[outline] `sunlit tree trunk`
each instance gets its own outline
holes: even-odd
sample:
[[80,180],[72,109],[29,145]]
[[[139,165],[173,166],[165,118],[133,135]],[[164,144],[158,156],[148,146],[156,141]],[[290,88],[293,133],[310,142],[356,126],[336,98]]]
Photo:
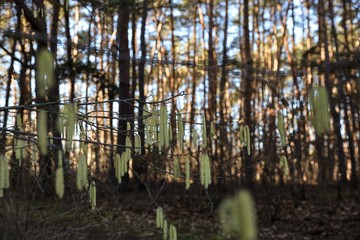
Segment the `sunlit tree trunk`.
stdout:
[[[350,96],[344,94],[344,83],[349,83],[350,82],[347,69],[341,68],[336,75],[337,80],[338,84],[337,89],[338,96],[337,97],[339,100],[339,105],[341,104],[344,108],[344,120],[346,132],[348,140],[348,151],[350,156],[351,168],[351,172],[350,179],[353,185],[356,187],[358,183],[358,179],[356,169],[356,162],[355,149],[354,144],[353,135],[350,124],[351,121],[349,115],[349,111],[352,110],[351,105],[351,100]],[[336,31],[334,8],[333,4],[331,0],[328,1],[329,10],[331,25],[331,34],[333,39],[335,51],[335,58],[338,63],[342,61],[340,57],[339,43],[337,29]],[[346,11],[346,5],[343,10]],[[347,39],[346,35],[343,36]],[[346,32],[344,29],[344,35]],[[349,109],[346,108],[349,106]]]
[[[319,75],[320,79],[325,85],[328,89],[329,96],[330,102],[330,109],[333,120],[333,126],[336,138],[337,148],[337,154],[339,166],[338,179],[339,187],[346,183],[346,161],[344,151],[343,141],[342,136],[340,130],[341,130],[340,115],[336,108],[337,108],[336,99],[332,96],[331,92],[330,75],[330,61],[328,41],[327,28],[325,17],[325,4],[323,0],[319,0],[318,4],[319,26],[319,35],[320,51],[320,55],[322,63],[322,71]],[[327,164],[323,163],[323,169],[320,168],[320,174],[322,174],[321,171],[326,171],[326,165]],[[318,151],[322,151],[319,148]],[[323,178],[326,176],[321,176]],[[325,179],[321,180],[325,181]]]

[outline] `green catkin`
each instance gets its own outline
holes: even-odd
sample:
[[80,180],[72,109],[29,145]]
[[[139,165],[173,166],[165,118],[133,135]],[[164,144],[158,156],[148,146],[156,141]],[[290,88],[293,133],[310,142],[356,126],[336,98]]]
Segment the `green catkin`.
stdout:
[[237,211],[237,215],[239,222],[240,236],[244,239],[256,239],[257,233],[256,226],[255,209],[254,205],[253,200],[249,191],[243,190],[238,194],[237,199],[237,207],[234,209],[236,213]]
[[126,149],[125,150],[126,154],[130,154],[129,157],[130,159],[131,155],[132,143],[130,138],[128,135],[125,140],[125,145]]
[[22,125],[21,116],[19,113],[16,118],[17,127],[20,132],[24,131],[23,130]]
[[245,125],[243,131],[244,147],[247,147],[248,142],[247,139],[248,138],[247,135],[248,134],[247,129],[247,127],[249,126]]
[[37,69],[36,73],[37,77],[36,76],[37,82],[37,91],[40,96],[45,97],[46,95],[46,86],[51,87],[54,85],[54,63],[52,54],[50,51],[43,49],[37,55],[36,65]]
[[180,152],[182,152],[184,148],[184,140],[183,142],[184,134],[184,123],[181,115],[180,112],[178,115],[178,119],[177,124],[178,132],[177,137],[178,135],[178,140],[179,148]]
[[33,144],[32,147],[32,160],[34,165],[32,165],[36,167],[37,152],[37,148],[35,144]]
[[[157,111],[155,105],[152,109],[151,126],[151,140],[157,143],[160,141],[159,137],[160,133],[158,133],[158,129],[157,125],[159,124],[159,115]],[[159,130],[160,132],[160,129]]]
[[64,180],[63,167],[62,152],[60,151],[58,151],[58,167],[56,171],[55,182],[56,193],[60,199],[63,197],[64,193]]
[[10,175],[9,164],[8,160],[4,157],[3,158],[3,177],[4,179],[3,186],[6,190],[7,189],[10,187]]
[[135,144],[134,149],[135,153],[140,154],[141,152],[141,139],[139,134],[134,134],[134,146]]
[[251,146],[249,142],[247,145],[247,154],[250,155],[251,155]]
[[176,227],[172,224],[170,224],[169,231],[170,232],[169,237],[170,240],[177,240],[177,232]]
[[87,188],[89,184],[88,185],[87,174],[87,167],[86,156],[83,154],[81,154],[79,160],[78,159],[77,177],[77,188],[80,192],[83,188]]
[[186,156],[185,159],[185,178],[186,190],[188,190],[190,186],[190,161],[189,156]]
[[330,120],[329,105],[329,101],[326,87],[322,86],[315,86],[310,89],[309,94],[309,104],[310,120],[314,126],[316,135],[321,135],[330,131]]
[[200,181],[206,190],[211,183],[211,169],[209,156],[206,154],[201,154],[200,157]]
[[10,181],[9,168],[9,164],[5,156],[4,155],[0,155],[0,198],[2,198],[3,197],[4,189],[8,189],[10,186]]
[[168,147],[170,144],[170,140],[171,142],[173,137],[172,128],[170,124],[168,127],[168,135],[169,143]]
[[206,190],[211,183],[211,172],[210,159],[208,155],[206,154],[204,159],[205,163],[205,167],[204,165],[205,171],[205,182],[204,186]]
[[9,165],[8,161],[4,155],[0,155],[0,198],[4,197],[3,196],[3,191],[4,189],[8,189],[10,186],[10,178],[9,169]]
[[219,210],[219,216],[221,221],[222,227],[224,234],[236,233],[239,234],[240,239],[247,240],[253,240],[257,239],[257,235],[256,220],[254,203],[250,192],[246,190],[243,190],[233,197],[225,199],[220,205]]
[[48,133],[47,126],[47,114],[45,110],[40,110],[38,114],[38,139],[39,147],[41,154],[46,155],[47,153],[47,131]]
[[82,170],[83,172],[81,161],[82,156],[81,155],[78,161],[78,163],[76,175],[76,185],[78,190],[81,191],[83,188],[82,177],[83,175]]
[[121,176],[125,176],[124,175],[128,170],[128,164],[127,164],[130,159],[129,152],[130,151],[126,151],[124,152],[123,152],[121,156],[122,158],[121,157],[122,169]]
[[206,121],[205,116],[203,116],[202,121],[202,146],[205,148],[207,145],[207,136],[206,125]]
[[289,175],[289,169],[287,159],[285,155],[282,155],[280,159],[280,168],[282,168],[284,175],[287,176]]
[[66,106],[65,104],[66,111],[66,115],[67,119],[66,123],[66,149],[69,150],[71,149],[72,142],[72,138],[75,130],[76,118],[76,105],[67,104]]
[[162,104],[160,107],[160,124],[159,129],[160,127],[159,133],[160,149],[163,150],[163,149],[168,147],[169,145],[169,136],[167,120],[168,120],[166,104]]
[[286,145],[286,141],[285,126],[284,117],[282,113],[280,112],[278,112],[278,130],[280,134],[281,146],[285,146]]
[[82,169],[83,167],[82,175],[83,173],[82,177],[83,185],[84,188],[88,188],[89,185],[87,177],[88,176],[87,167],[87,159],[86,155],[85,155],[82,162],[83,166]]
[[210,139],[213,139],[215,136],[215,128],[213,122],[211,122],[210,125]]
[[174,181],[178,181],[177,180],[180,174],[180,166],[178,157],[175,156],[174,159]]
[[194,129],[193,132],[193,143],[194,147],[197,147],[198,141],[198,135],[196,129]]
[[115,172],[116,180],[117,178],[119,185],[121,182],[122,166],[121,162],[121,158],[119,153],[116,153],[115,156],[114,166],[115,168]]
[[201,153],[199,157],[200,171],[200,181],[201,185],[204,185],[205,183],[205,169],[204,158],[204,154]]
[[64,135],[64,125],[65,127],[63,117],[60,115],[59,115],[56,122],[56,126],[57,130],[62,134],[60,135]]
[[163,228],[164,218],[163,209],[160,207],[159,206],[156,210],[156,226],[157,228],[161,228],[161,229]]
[[[19,166],[21,166],[22,160],[25,156],[25,148],[25,144],[23,140],[21,139],[16,139],[15,157],[19,160]],[[19,113],[16,118],[17,127],[19,132],[23,132],[23,130],[21,116]]]
[[89,190],[90,200],[91,208],[94,209],[96,208],[96,185],[95,181],[92,181],[92,184],[91,182]]
[[5,173],[4,168],[5,170],[4,157],[2,156],[0,156],[0,190],[4,189],[5,181],[4,175],[5,177],[4,171]]
[[143,109],[143,119],[145,135],[144,140],[145,140],[145,144],[148,145],[150,144],[149,137],[150,137],[150,133],[149,133],[151,118],[149,116],[149,109],[147,104],[144,104]]
[[251,153],[251,143],[250,130],[248,125],[245,125],[244,128],[244,135],[245,145],[247,149],[247,154],[250,155]]
[[240,125],[239,130],[240,140],[241,144],[244,144],[245,141],[244,136],[244,126],[242,125]]
[[321,117],[322,132],[329,132],[330,130],[330,118],[329,107],[329,103],[327,91],[326,87],[320,87],[319,90],[319,96],[320,108],[322,119]]
[[24,159],[26,152],[25,141],[21,139],[17,139],[16,141],[16,145],[15,154],[17,160],[18,158],[19,162],[19,166],[23,165],[22,164],[22,160]]
[[168,223],[166,219],[164,219],[163,224],[163,239],[166,240],[168,239]]

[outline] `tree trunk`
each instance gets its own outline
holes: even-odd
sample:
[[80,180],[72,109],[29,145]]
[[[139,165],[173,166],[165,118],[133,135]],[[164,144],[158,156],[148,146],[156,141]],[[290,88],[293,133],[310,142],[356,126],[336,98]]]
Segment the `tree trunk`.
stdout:
[[[125,141],[127,134],[127,123],[132,115],[131,111],[131,107],[127,101],[128,101],[131,95],[130,80],[130,55],[128,35],[128,28],[130,8],[129,7],[130,2],[126,0],[121,0],[119,4],[120,6],[118,10],[117,39],[118,46],[119,52],[118,56],[119,74],[119,88],[118,92],[119,96],[119,106],[118,111],[119,115],[118,128],[118,137],[117,141],[118,147],[117,152],[122,153],[125,149]],[[126,173],[122,182],[122,190],[125,190],[129,188],[128,184],[129,182],[129,175],[130,174]],[[113,175],[116,172],[112,171]]]
[[[253,134],[254,127],[251,116],[251,109],[253,78],[253,63],[251,55],[250,37],[249,24],[249,0],[244,0],[243,4],[244,4],[243,26],[244,44],[242,57],[243,67],[244,65],[243,72],[243,79],[244,105],[244,119],[245,123],[249,126],[250,130],[251,146],[254,144],[252,139],[254,139]],[[251,167],[252,161],[252,152],[249,156],[247,153],[244,153],[244,161],[246,180],[246,185],[251,188],[254,176],[254,170],[252,166]]]

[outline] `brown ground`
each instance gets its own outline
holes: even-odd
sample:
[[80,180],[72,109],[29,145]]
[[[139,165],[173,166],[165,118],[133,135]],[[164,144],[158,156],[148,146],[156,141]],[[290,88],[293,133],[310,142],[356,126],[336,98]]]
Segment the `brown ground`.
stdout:
[[[6,192],[4,198],[0,200],[0,239],[125,239],[162,239],[162,232],[155,228],[155,209],[157,204],[163,208],[169,221],[177,227],[178,239],[237,239],[236,236],[222,236],[216,212],[217,202],[215,195],[209,191],[209,197],[203,192],[190,196],[179,190],[178,192],[162,192],[153,204],[147,192],[139,193],[122,193],[117,196],[99,193],[98,205],[95,210],[91,210],[88,202],[86,193],[76,193],[61,200],[55,198],[46,200],[22,200],[13,193]],[[295,205],[294,199],[291,195],[291,189],[285,190],[262,188],[257,189],[256,201],[259,239],[328,239],[351,240],[360,239],[360,212],[359,195],[347,193],[339,200],[335,190],[327,189],[327,194],[319,195],[317,187],[306,187],[306,200],[299,198]],[[165,197],[180,195],[183,197]]]

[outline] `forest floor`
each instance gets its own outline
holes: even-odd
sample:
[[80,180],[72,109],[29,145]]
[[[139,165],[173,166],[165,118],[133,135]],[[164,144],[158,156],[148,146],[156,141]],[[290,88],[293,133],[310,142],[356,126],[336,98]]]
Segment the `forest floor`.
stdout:
[[[14,193],[10,193],[0,200],[0,239],[92,239],[96,240],[107,239],[162,239],[162,232],[155,227],[155,210],[157,205],[162,207],[169,222],[177,227],[178,239],[237,239],[236,236],[223,236],[216,212],[217,203],[210,193],[197,196],[169,197],[169,193],[161,193],[154,204],[146,192],[140,193],[124,193],[120,195],[111,197],[98,193],[97,209],[91,210],[88,202],[86,193],[74,195],[60,200],[55,198],[44,200],[22,200]],[[360,207],[359,194],[344,193],[340,201],[334,189],[327,189],[327,194],[319,195],[317,187],[306,187],[306,199],[294,201],[289,190],[280,190],[276,188],[263,188],[255,197],[257,212],[258,234],[260,239],[316,239],[351,240],[360,239]]]

